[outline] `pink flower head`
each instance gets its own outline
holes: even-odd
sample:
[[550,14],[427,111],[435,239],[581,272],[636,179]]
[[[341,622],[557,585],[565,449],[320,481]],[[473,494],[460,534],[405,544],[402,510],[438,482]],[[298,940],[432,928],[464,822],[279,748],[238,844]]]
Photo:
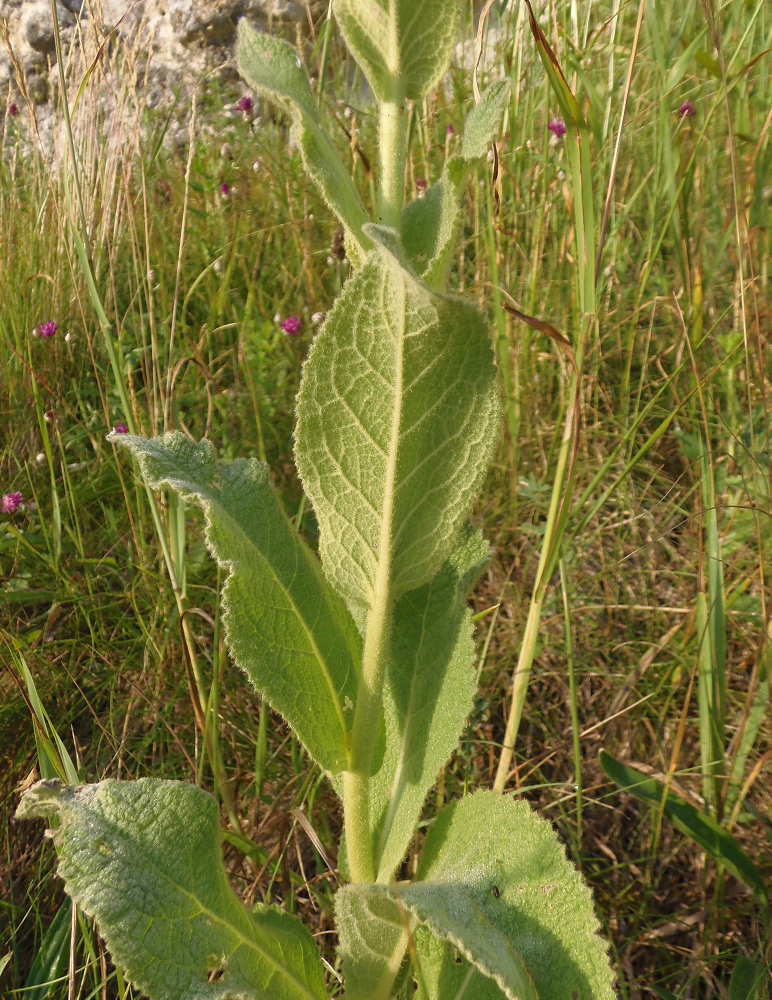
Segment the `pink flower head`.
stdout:
[[451,136],[455,134],[455,130],[453,125],[452,124],[448,124],[446,128],[446,132],[448,136]]
[[23,503],[23,496],[21,492],[7,493],[2,498],[2,513],[14,514]]
[[58,329],[58,324],[52,320],[43,322],[38,325],[37,330],[38,335],[42,338],[50,338],[54,336]]
[[121,434],[127,434],[129,430],[127,426],[123,423],[116,423],[112,429],[114,433]]
[[223,198],[227,198],[230,193],[230,186],[226,182],[222,182],[220,186],[220,192]]
[[245,114],[249,114],[253,111],[254,103],[251,97],[245,94],[235,105],[235,109]]
[[8,106],[7,113],[10,118],[16,118],[19,114],[19,109],[16,103],[12,102]]
[[425,178],[416,178],[415,185],[418,191],[421,192],[425,191],[427,189],[428,183]]
[[678,112],[681,119],[692,118],[695,116],[696,112],[695,108],[692,102],[687,100],[679,107]]
[[567,129],[564,120],[559,118],[554,118],[548,124],[548,130],[550,130],[557,139],[562,138],[566,133]]
[[284,333],[290,336],[295,336],[300,333],[302,326],[302,320],[296,316],[288,316],[281,324],[281,328]]

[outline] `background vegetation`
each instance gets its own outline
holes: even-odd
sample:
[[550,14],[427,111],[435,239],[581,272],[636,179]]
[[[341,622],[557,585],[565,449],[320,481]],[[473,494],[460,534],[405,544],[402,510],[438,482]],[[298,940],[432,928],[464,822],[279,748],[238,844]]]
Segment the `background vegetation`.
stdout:
[[[172,426],[212,439],[223,454],[267,459],[300,530],[313,540],[315,527],[292,464],[293,407],[300,367],[318,321],[347,275],[330,216],[305,178],[285,120],[267,108],[233,109],[244,90],[203,82],[194,103],[181,96],[164,110],[144,106],[140,54],[125,42],[97,64],[73,111],[75,166],[59,127],[36,129],[33,107],[5,108],[0,183],[0,494],[22,493],[23,506],[0,515],[0,777],[2,852],[0,859],[0,993],[28,997],[78,997],[130,996],[85,918],[70,915],[41,826],[11,823],[19,785],[70,766],[81,780],[159,775],[199,782],[223,801],[226,863],[244,899],[277,902],[304,915],[334,966],[331,908],[339,815],[333,792],[227,659],[218,616],[219,579],[203,547],[200,522],[166,498],[155,503],[104,435],[120,422],[152,435]],[[507,789],[526,797],[555,824],[593,887],[624,997],[768,996],[762,973],[772,960],[768,914],[719,851],[707,852],[673,822],[670,809],[620,790],[598,766],[600,748],[649,775],[730,832],[769,883],[772,870],[772,725],[769,712],[771,504],[769,342],[772,16],[763,0],[549,2],[538,16],[591,125],[592,188],[599,220],[609,210],[598,274],[599,321],[588,342],[582,387],[583,423],[562,564],[547,590],[540,641]],[[489,308],[504,385],[507,416],[500,451],[477,516],[496,553],[475,601],[480,614],[479,700],[458,754],[426,808],[493,783],[567,406],[570,368],[554,341],[505,313],[505,291],[521,310],[571,334],[579,324],[574,216],[563,141],[547,128],[558,114],[520,4],[497,5],[481,77],[511,74],[514,92],[499,150],[501,209],[497,215],[489,168],[468,185],[465,239],[451,285]],[[373,193],[374,121],[360,77],[325,18],[302,45],[364,196]],[[414,112],[407,183],[414,193],[438,175],[471,106],[471,15],[446,87]],[[102,40],[85,35],[83,52],[66,53],[71,105]],[[93,284],[77,247],[84,220]],[[303,320],[299,335],[287,335],[279,324],[290,315]],[[29,333],[51,319],[59,328],[50,339]]]

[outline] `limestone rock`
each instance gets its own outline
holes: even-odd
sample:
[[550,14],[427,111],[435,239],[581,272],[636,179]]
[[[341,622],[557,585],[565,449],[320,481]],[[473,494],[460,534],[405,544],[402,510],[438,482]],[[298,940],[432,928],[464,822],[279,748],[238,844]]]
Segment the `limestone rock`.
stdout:
[[[80,37],[72,32],[79,19],[97,33],[97,46],[115,28],[115,35],[109,49],[116,52],[122,45],[136,56],[147,71],[142,78],[151,81],[147,102],[154,105],[174,91],[196,86],[214,71],[224,81],[236,80],[235,39],[238,20],[246,15],[258,28],[276,30],[289,29],[289,37],[294,39],[296,24],[306,28],[325,14],[328,6],[327,0],[135,0],[56,0],[60,30],[65,51],[71,56],[70,44]],[[55,47],[50,0],[0,0],[0,20],[7,20],[11,45],[28,81],[28,89],[38,103],[56,92]],[[4,47],[0,45],[0,82],[6,93],[13,76],[10,60]],[[12,100],[17,97],[11,82]]]

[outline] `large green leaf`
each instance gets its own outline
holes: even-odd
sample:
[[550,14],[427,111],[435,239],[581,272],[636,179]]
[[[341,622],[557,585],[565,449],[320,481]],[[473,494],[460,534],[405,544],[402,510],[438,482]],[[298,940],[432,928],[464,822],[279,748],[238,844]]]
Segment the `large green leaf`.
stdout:
[[329,136],[322,127],[319,107],[312,93],[306,72],[295,51],[287,42],[268,34],[256,31],[244,17],[239,23],[237,56],[239,72],[253,88],[265,94],[291,114],[295,125],[296,137],[307,173],[319,189],[326,202],[347,229],[347,250],[354,261],[362,260],[368,242],[362,233],[362,226],[369,220],[363,202]]
[[575,995],[580,1000],[608,1000],[613,997],[613,978],[588,889],[567,857],[550,824],[538,817],[527,805],[483,790],[449,806],[437,819],[427,838],[418,881],[398,889],[402,902],[434,935],[456,947],[466,959],[495,981],[510,1000],[539,996],[540,1000],[564,1000]]
[[322,1000],[326,997],[321,962],[311,936],[297,919],[277,908],[260,905],[248,911],[229,885],[220,854],[218,809],[212,797],[192,785],[155,779],[132,782],[107,781],[73,788],[54,781],[40,781],[23,796],[16,818],[58,816],[62,824],[52,833],[59,855],[59,870],[68,893],[83,911],[95,918],[113,959],[137,988],[154,1000]]
[[419,100],[428,94],[443,76],[448,65],[457,37],[460,9],[460,0],[333,0],[333,10],[349,48],[362,68],[376,96],[382,100],[392,98],[396,84],[408,99]]
[[382,766],[371,782],[371,808],[379,883],[389,881],[404,857],[414,833],[426,795],[455,749],[472,707],[476,689],[472,617],[464,605],[467,595],[490,557],[486,541],[470,528],[458,548],[432,582],[403,596],[395,609],[390,647],[390,659],[384,700],[386,747]]
[[129,448],[138,460],[143,477],[153,489],[167,484],[185,500],[192,500],[205,511],[207,543],[216,561],[229,572],[223,593],[224,619],[229,650],[255,687],[291,725],[311,755],[323,768],[336,774],[347,767],[349,733],[361,655],[359,634],[344,604],[325,581],[317,558],[304,544],[286,516],[269,479],[267,467],[255,461],[218,462],[210,442],[193,443],[178,431],[150,440],[129,435],[111,435],[111,441]]
[[598,928],[589,890],[567,857],[550,824],[538,817],[527,805],[484,790],[450,806],[438,817],[428,835],[417,881],[392,885],[349,884],[336,894],[336,916],[342,917],[341,946],[345,971],[358,989],[373,988],[379,967],[386,980],[398,969],[406,947],[405,928],[411,932],[421,978],[432,1000],[458,996],[470,1000],[613,1000],[613,975]]
[[296,457],[298,468],[320,524],[320,547],[326,575],[349,603],[371,608],[376,593],[394,600],[431,580],[455,547],[496,443],[500,407],[494,362],[485,320],[472,303],[434,294],[406,271],[384,247],[378,247],[346,284],[314,343],[304,367],[297,408]]

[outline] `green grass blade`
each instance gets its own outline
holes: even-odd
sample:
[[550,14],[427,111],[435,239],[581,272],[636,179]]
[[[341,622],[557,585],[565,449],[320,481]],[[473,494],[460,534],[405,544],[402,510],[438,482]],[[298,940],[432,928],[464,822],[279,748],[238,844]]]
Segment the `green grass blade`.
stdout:
[[603,771],[618,787],[639,799],[664,809],[676,828],[702,847],[714,860],[751,889],[759,906],[765,909],[769,906],[767,890],[758,868],[733,837],[712,818],[671,791],[667,791],[660,782],[646,776],[634,768],[618,761],[602,750],[599,759]]

